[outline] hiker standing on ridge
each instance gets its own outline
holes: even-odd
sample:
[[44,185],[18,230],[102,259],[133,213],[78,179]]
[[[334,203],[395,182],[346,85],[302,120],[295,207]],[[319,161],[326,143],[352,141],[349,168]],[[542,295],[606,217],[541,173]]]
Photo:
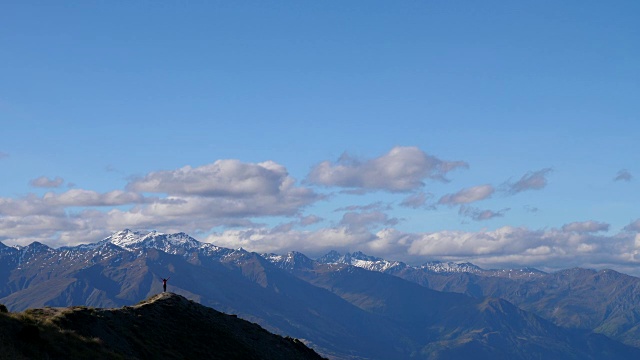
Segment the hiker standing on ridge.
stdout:
[[167,281],[171,278],[169,277],[165,279],[165,278],[162,279],[163,285],[163,292],[166,292]]

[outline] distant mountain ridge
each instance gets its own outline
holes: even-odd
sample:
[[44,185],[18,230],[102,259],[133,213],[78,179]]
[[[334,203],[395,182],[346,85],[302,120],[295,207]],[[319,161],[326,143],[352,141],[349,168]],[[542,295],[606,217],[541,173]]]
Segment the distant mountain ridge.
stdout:
[[97,243],[54,249],[38,243],[19,248],[0,246],[0,301],[14,311],[34,307],[83,305],[101,307],[130,306],[161,291],[161,278],[170,276],[169,290],[205,305],[259,324],[271,332],[300,339],[311,348],[332,359],[467,359],[472,354],[473,358],[548,359],[608,359],[607,354],[615,354],[615,358],[630,359],[640,356],[639,349],[626,346],[584,328],[569,331],[523,310],[504,300],[436,291],[432,289],[440,278],[443,284],[460,275],[471,280],[447,285],[458,290],[470,285],[479,286],[473,291],[485,291],[478,279],[489,279],[496,284],[506,281],[519,285],[507,276],[479,276],[484,272],[474,273],[453,270],[466,268],[477,272],[479,268],[469,265],[438,267],[414,267],[357,253],[344,256],[332,253],[322,262],[311,259],[299,252],[284,254],[258,254],[239,249],[234,250],[199,242],[183,233],[168,234],[122,230]]
[[407,269],[411,269],[427,271],[435,273],[466,273],[479,274],[484,276],[499,277],[533,277],[545,275],[546,273],[540,270],[530,267],[515,269],[483,269],[478,266],[468,262],[464,263],[433,261],[427,262],[419,266],[410,266],[403,262],[387,260],[382,258],[367,255],[361,252],[347,253],[343,255],[333,250],[316,260],[322,263],[342,263],[359,267],[369,270],[391,273],[401,271]]
[[533,268],[486,270],[469,263],[456,263],[428,262],[420,266],[409,266],[403,263],[368,256],[360,252],[342,255],[333,251],[317,260],[324,263],[342,263],[397,276],[435,290],[461,293],[480,298],[487,297],[497,297],[505,299],[522,308],[564,327],[595,330],[631,345],[640,347],[640,279],[611,270],[598,271],[578,268],[562,270],[554,273],[547,273]]
[[98,243],[110,243],[126,249],[135,249],[143,247],[154,248],[169,253],[174,254],[183,253],[187,250],[202,248],[211,248],[216,250],[220,248],[208,243],[203,243],[198,241],[184,233],[166,234],[155,231],[147,232],[132,231],[128,229],[114,233],[114,234]]

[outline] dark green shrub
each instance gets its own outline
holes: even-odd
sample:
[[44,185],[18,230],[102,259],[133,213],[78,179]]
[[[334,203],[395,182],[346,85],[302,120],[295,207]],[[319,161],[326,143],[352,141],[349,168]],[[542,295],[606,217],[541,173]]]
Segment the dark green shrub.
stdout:
[[36,325],[32,324],[26,324],[18,331],[17,335],[19,339],[28,342],[35,342],[39,340],[40,340],[40,331],[38,327]]
[[8,313],[8,309],[7,308],[4,304],[0,304],[0,313]]

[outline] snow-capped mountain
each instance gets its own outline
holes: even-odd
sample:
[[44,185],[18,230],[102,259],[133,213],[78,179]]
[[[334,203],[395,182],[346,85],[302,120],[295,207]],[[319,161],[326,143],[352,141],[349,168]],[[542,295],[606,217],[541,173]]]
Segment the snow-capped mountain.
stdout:
[[190,250],[202,248],[209,246],[210,244],[202,243],[182,232],[173,234],[166,234],[155,231],[147,232],[132,231],[126,228],[125,230],[117,232],[106,238],[100,243],[110,243],[126,249],[153,248],[174,254],[183,253]]
[[295,251],[292,251],[284,255],[273,254],[273,253],[262,254],[262,258],[263,257],[273,264],[282,269],[288,270],[290,271],[295,269],[304,268],[313,268],[313,260],[312,260],[303,254]]
[[168,234],[155,231],[145,232],[126,229],[114,233],[110,236],[95,244],[81,245],[77,248],[83,248],[99,246],[107,244],[114,245],[129,251],[137,251],[145,249],[155,249],[170,254],[188,257],[197,255],[219,259],[231,256],[238,257],[245,256],[249,253],[243,249],[229,249],[215,246],[213,244],[201,242],[182,232],[172,234]]
[[409,269],[442,274],[464,273],[475,274],[490,277],[532,277],[544,275],[545,273],[539,270],[533,268],[511,269],[484,269],[478,266],[468,262],[460,263],[450,262],[430,261],[418,266],[410,266],[403,262],[387,260],[382,258],[367,255],[359,251],[342,255],[336,251],[333,250],[316,260],[319,262],[329,264],[345,264],[354,266],[373,271],[389,273],[397,273]]
[[485,270],[471,263],[467,262],[463,263],[433,261],[431,261],[417,267],[423,269],[433,272],[438,273],[456,273],[460,272],[473,273],[481,273]]
[[317,260],[322,263],[330,264],[333,263],[340,263],[354,266],[373,271],[386,272],[396,269],[401,269],[407,267],[405,263],[397,261],[391,261],[376,257],[367,255],[361,252],[346,253],[344,256],[333,250]]

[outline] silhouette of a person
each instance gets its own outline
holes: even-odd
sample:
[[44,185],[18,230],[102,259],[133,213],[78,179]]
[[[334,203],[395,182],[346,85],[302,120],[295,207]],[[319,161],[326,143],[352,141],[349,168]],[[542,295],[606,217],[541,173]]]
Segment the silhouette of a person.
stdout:
[[166,292],[167,281],[171,278],[169,277],[165,279],[165,278],[162,279],[163,285],[163,292]]

